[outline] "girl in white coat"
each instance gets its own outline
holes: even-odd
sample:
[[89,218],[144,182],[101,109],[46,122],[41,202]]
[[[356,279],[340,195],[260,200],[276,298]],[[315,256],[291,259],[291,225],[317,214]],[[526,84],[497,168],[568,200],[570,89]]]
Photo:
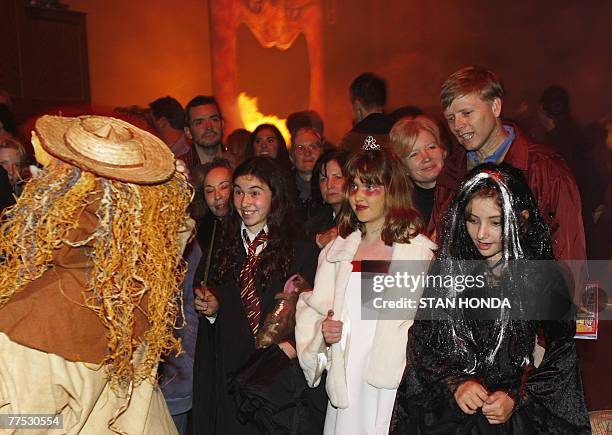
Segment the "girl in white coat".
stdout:
[[[351,155],[343,170],[349,181],[339,219],[339,236],[320,253],[313,292],[302,293],[298,302],[296,320],[296,340],[298,357],[309,385],[313,387],[319,384],[323,371],[327,371],[326,385],[329,401],[325,424],[324,434],[388,434],[395,393],[403,374],[406,358],[407,332],[412,323],[410,313],[402,312],[378,312],[374,320],[362,320],[361,267],[366,268],[368,259],[390,263],[388,273],[394,275],[401,268],[416,276],[426,271],[436,245],[420,233],[422,222],[412,203],[411,185],[401,161],[390,151],[381,149],[370,137],[362,150]],[[416,300],[422,289],[405,290],[399,294]],[[372,307],[371,301],[362,301]],[[422,260],[408,262],[398,260]]]

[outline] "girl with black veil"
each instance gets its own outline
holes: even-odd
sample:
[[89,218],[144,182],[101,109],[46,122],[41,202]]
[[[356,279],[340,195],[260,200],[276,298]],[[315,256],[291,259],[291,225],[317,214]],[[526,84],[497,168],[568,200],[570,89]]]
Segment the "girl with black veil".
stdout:
[[[465,289],[433,280],[433,285],[425,289],[423,296],[451,300],[472,298],[479,301],[497,298],[509,302],[487,309],[470,309],[471,306],[446,304],[443,309],[420,309],[413,327],[409,331],[406,372],[398,389],[390,434],[582,434],[590,431],[573,337],[575,333],[574,313],[563,276],[554,261],[549,230],[540,213],[522,172],[508,165],[485,164],[474,168],[460,187],[446,218],[442,244],[429,276],[453,277],[472,276],[477,284]],[[546,350],[541,364],[535,368],[533,354],[537,336],[545,343]]]

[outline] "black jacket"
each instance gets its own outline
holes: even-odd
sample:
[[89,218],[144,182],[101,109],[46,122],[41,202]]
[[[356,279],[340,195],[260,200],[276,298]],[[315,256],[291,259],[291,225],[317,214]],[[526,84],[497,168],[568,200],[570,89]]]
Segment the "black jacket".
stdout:
[[[590,431],[574,340],[576,326],[564,279],[553,262],[526,262],[515,289],[508,279],[502,279],[500,285],[465,290],[465,297],[508,296],[512,302],[511,317],[502,329],[497,310],[444,310],[441,317],[425,310],[419,310],[416,321],[409,330],[407,348],[407,364],[403,379],[398,389],[390,434],[508,434],[586,434]],[[462,412],[455,401],[454,393],[461,384],[470,379],[478,380],[489,392],[504,391],[515,400],[515,408],[508,421],[499,425],[490,425],[480,410],[471,416]],[[542,361],[537,368],[532,365],[536,334],[546,342],[546,351]],[[444,295],[440,289],[426,289],[427,296]],[[536,299],[537,311],[527,311]],[[534,319],[533,313],[538,313],[539,320]]]
[[[194,380],[193,425],[194,433],[228,435],[256,434],[260,431],[252,424],[243,424],[238,421],[235,404],[228,390],[228,379],[245,364],[255,350],[255,342],[240,297],[239,277],[233,277],[215,289],[219,299],[220,309],[213,325],[204,318],[200,321],[194,366]],[[261,298],[261,319],[262,325],[267,314],[274,309],[276,302],[273,296],[282,291],[287,279],[296,273],[300,273],[307,281],[313,283],[317,264],[318,249],[312,241],[294,241],[294,257],[287,276],[275,276],[266,287],[257,281],[256,287]],[[296,370],[295,374],[300,376],[296,381],[306,386],[302,371]],[[238,255],[242,262],[246,261],[246,253],[241,245]]]

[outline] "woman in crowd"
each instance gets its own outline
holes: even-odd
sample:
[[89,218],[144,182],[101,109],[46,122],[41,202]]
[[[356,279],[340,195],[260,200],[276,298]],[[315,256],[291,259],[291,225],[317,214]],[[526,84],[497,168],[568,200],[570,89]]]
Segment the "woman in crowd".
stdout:
[[436,181],[443,168],[447,152],[441,141],[440,131],[435,121],[424,115],[419,115],[414,118],[404,118],[395,123],[390,132],[390,147],[400,157],[407,167],[409,176],[414,184],[414,200],[417,208],[423,216],[426,226],[427,235],[432,236],[435,229],[433,223],[430,218],[434,203]]
[[[456,286],[433,285],[427,296],[443,298],[508,298],[510,307],[471,309],[459,304],[440,310],[419,310],[416,321],[409,332],[406,373],[398,392],[391,434],[443,433],[448,434],[562,434],[590,433],[574,343],[575,323],[567,290],[561,274],[554,263],[549,230],[538,210],[535,200],[522,173],[509,165],[486,164],[475,168],[461,186],[447,216],[444,239],[431,275],[481,277],[481,284],[460,291]],[[546,344],[546,350],[541,364],[535,369],[532,358],[537,335],[541,333]]]
[[[272,158],[263,156],[248,159],[235,170],[232,178],[234,211],[229,217],[222,236],[223,244],[216,256],[218,260],[211,286],[203,290],[213,293],[213,298],[196,297],[196,309],[205,317],[199,322],[214,331],[211,335],[202,333],[202,325],[198,337],[194,370],[194,402],[193,411],[194,433],[229,434],[254,434],[262,431],[251,421],[245,421],[239,414],[235,399],[229,392],[228,377],[243,368],[255,351],[255,338],[266,317],[275,307],[275,296],[282,291],[287,279],[299,272],[308,282],[313,282],[318,251],[314,243],[301,234],[294,221],[293,203],[289,198],[288,187],[283,172]],[[295,350],[291,340],[280,343],[277,351],[286,354],[288,358],[295,358]],[[306,384],[295,362],[292,381],[297,391]],[[214,354],[214,372],[211,376],[208,356]],[[309,420],[316,420],[316,416],[309,414]]]
[[349,183],[346,196],[338,217],[338,237],[327,245],[320,255],[314,290],[300,295],[297,308],[296,327],[296,340],[299,360],[310,386],[318,386],[323,372],[327,370],[326,388],[329,398],[324,434],[346,434],[353,433],[384,434],[388,432],[395,394],[404,370],[407,331],[412,322],[403,320],[361,320],[361,272],[369,260],[395,261],[400,260],[425,260],[420,263],[424,272],[432,256],[433,243],[420,233],[422,222],[410,199],[410,184],[400,159],[389,151],[379,148],[370,137],[367,146],[351,155],[343,169]]
[[11,189],[15,196],[19,197],[26,183],[31,176],[28,166],[29,157],[22,144],[15,140],[10,138],[0,139],[0,165],[7,171],[11,185]]
[[[187,271],[183,285],[183,309],[177,323],[176,335],[181,338],[182,352],[177,356],[173,354],[166,356],[160,370],[162,390],[167,404],[180,435],[189,434],[189,419],[193,399],[193,368],[197,334],[203,342],[211,337],[212,331],[205,319],[200,322],[194,304],[194,291],[205,303],[213,299],[214,295],[202,288],[202,282],[207,283],[210,271],[220,245],[223,222],[229,213],[232,188],[232,169],[229,161],[222,158],[215,158],[211,161],[194,169],[193,177],[196,191],[190,207],[190,215],[197,223],[197,236],[186,248]],[[207,363],[199,362],[211,368],[206,375],[214,376],[214,356],[210,353],[201,357],[208,358]]]
[[285,170],[290,171],[292,167],[285,140],[277,127],[271,124],[260,124],[251,134],[246,151],[246,157],[257,156],[268,156],[279,161]]
[[326,206],[321,209],[307,224],[307,229],[310,234],[314,234],[317,245],[322,248],[337,236],[336,218],[338,217],[345,196],[346,178],[343,174],[342,167],[346,159],[346,154],[342,152],[330,150],[323,154],[318,160],[314,168],[311,183],[311,192],[318,191],[323,202]]
[[[293,182],[292,171],[292,165],[286,143],[279,129],[272,124],[260,124],[252,133],[248,142],[246,152],[246,157],[261,156],[268,156],[277,161],[283,171],[289,186],[289,196],[296,207],[299,207],[298,194]],[[299,210],[296,208],[296,215]],[[301,227],[305,226],[302,222]]]
[[204,257],[198,267],[194,283],[195,287],[199,287],[201,280],[208,281],[209,273],[212,267],[213,259],[219,246],[224,219],[230,214],[231,209],[230,202],[233,189],[232,180],[232,167],[230,162],[223,158],[216,158],[209,162],[196,168],[193,175],[196,187],[196,194],[191,206],[191,215],[197,222],[197,238]]
[[[195,194],[190,205],[190,215],[197,223],[196,237],[186,246],[184,258],[187,262],[187,270],[183,284],[183,308],[177,321],[175,335],[181,339],[182,351],[179,355],[171,354],[166,356],[160,368],[160,384],[170,412],[180,435],[189,434],[189,423],[192,405],[193,375],[193,367],[198,326],[202,326],[202,335],[211,333],[204,320],[200,323],[194,304],[194,292],[206,301],[215,296],[209,293],[202,293],[201,281],[207,282],[213,258],[219,247],[223,221],[229,213],[232,187],[232,169],[229,160],[216,157],[210,162],[195,167],[191,177],[194,181]],[[208,366],[213,367],[214,360],[210,354]]]

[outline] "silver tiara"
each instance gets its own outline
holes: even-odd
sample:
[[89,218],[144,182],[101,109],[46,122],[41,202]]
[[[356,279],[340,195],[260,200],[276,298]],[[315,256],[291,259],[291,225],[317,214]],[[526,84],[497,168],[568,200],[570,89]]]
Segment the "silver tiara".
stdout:
[[382,148],[381,147],[372,136],[367,136],[364,142],[363,149],[364,150],[379,150]]

